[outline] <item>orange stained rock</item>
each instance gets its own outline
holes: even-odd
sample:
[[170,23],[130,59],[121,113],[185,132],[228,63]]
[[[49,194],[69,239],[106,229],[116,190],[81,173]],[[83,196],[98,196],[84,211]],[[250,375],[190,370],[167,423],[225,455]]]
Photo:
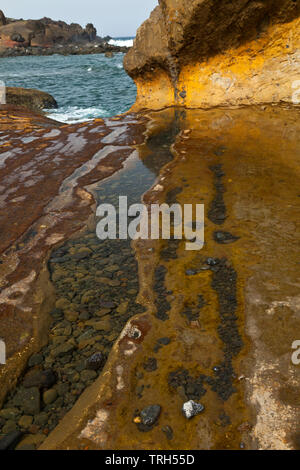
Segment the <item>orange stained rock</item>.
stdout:
[[300,7],[299,1],[275,0],[271,4],[267,2],[260,3],[253,0],[244,3],[220,1],[216,7],[210,0],[184,0],[180,2],[173,0],[161,0],[160,4],[153,12],[150,17],[138,30],[134,46],[125,57],[125,68],[135,81],[137,86],[137,100],[132,109],[161,109],[168,106],[181,105],[190,108],[209,108],[215,106],[235,106],[285,102],[299,104],[298,96],[300,31],[299,23]]

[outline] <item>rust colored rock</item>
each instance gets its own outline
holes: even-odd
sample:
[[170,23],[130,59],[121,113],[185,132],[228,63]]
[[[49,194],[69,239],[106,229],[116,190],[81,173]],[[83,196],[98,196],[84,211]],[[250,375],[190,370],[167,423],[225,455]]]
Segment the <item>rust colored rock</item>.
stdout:
[[6,96],[7,104],[21,106],[34,111],[39,111],[43,109],[52,109],[58,107],[56,100],[49,94],[40,90],[19,88],[13,87],[8,87],[6,91]]

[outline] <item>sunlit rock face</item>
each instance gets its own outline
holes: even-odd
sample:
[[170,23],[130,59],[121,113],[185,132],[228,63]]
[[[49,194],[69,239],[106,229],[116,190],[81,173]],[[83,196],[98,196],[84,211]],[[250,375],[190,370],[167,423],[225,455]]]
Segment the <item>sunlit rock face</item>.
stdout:
[[222,105],[239,105],[281,102],[293,102],[295,82],[299,77],[299,62],[300,0],[270,0],[264,1],[248,0],[222,0],[217,4],[211,0],[159,0],[159,5],[138,31],[134,46],[125,57],[125,67],[130,76],[135,80],[138,88],[137,109],[145,107],[156,109],[176,104],[192,107],[206,107]]

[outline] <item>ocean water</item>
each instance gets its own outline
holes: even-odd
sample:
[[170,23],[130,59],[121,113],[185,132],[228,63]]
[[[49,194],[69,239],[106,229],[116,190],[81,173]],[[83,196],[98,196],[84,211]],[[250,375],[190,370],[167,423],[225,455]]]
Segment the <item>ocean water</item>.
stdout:
[[[0,59],[0,80],[4,81],[7,86],[14,86],[28,88],[35,88],[49,93],[58,101],[59,109],[55,110],[49,110],[48,115],[61,122],[70,123],[82,122],[100,117],[109,117],[127,111],[135,101],[136,95],[136,85],[123,69],[123,62],[124,54],[118,53],[112,58],[106,58],[104,54],[72,56],[62,56],[58,55],[48,56],[32,56]],[[123,45],[125,42],[132,41],[132,38],[117,38],[113,40]]]

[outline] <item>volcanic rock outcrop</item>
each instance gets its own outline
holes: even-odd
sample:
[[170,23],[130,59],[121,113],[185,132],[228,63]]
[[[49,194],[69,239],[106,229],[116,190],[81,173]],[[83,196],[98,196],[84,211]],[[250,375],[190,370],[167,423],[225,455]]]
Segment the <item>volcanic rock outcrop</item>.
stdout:
[[242,105],[259,103],[292,102],[297,80],[299,80],[299,62],[300,0],[222,0],[217,3],[212,0],[159,0],[159,5],[152,13],[150,17],[138,30],[134,46],[125,57],[125,67],[130,76],[135,80],[139,91],[135,109],[146,107],[156,109],[176,104],[191,107],[206,107],[222,105]]
[[56,100],[49,94],[40,90],[19,88],[13,87],[8,87],[6,90],[6,101],[8,105],[14,105],[21,106],[34,111],[39,111],[45,109],[53,109],[58,107]]
[[55,21],[49,18],[45,17],[39,20],[23,20],[7,19],[1,10],[0,12],[0,57],[9,57],[35,55],[50,55],[54,54],[69,55],[104,53],[108,51],[117,52],[128,52],[128,47],[115,46],[107,43],[111,37],[102,38],[97,35],[97,31],[93,24],[89,22],[84,29],[78,24],[73,23],[69,25],[63,21]]
[[0,24],[2,24],[0,31],[0,47],[50,47],[56,44],[65,44],[85,41],[87,42],[95,40],[97,32],[92,24],[88,24],[85,29],[78,24],[68,24],[62,21],[54,21],[49,18],[44,18],[40,20],[24,20],[16,21],[6,24],[5,17],[0,15]]

